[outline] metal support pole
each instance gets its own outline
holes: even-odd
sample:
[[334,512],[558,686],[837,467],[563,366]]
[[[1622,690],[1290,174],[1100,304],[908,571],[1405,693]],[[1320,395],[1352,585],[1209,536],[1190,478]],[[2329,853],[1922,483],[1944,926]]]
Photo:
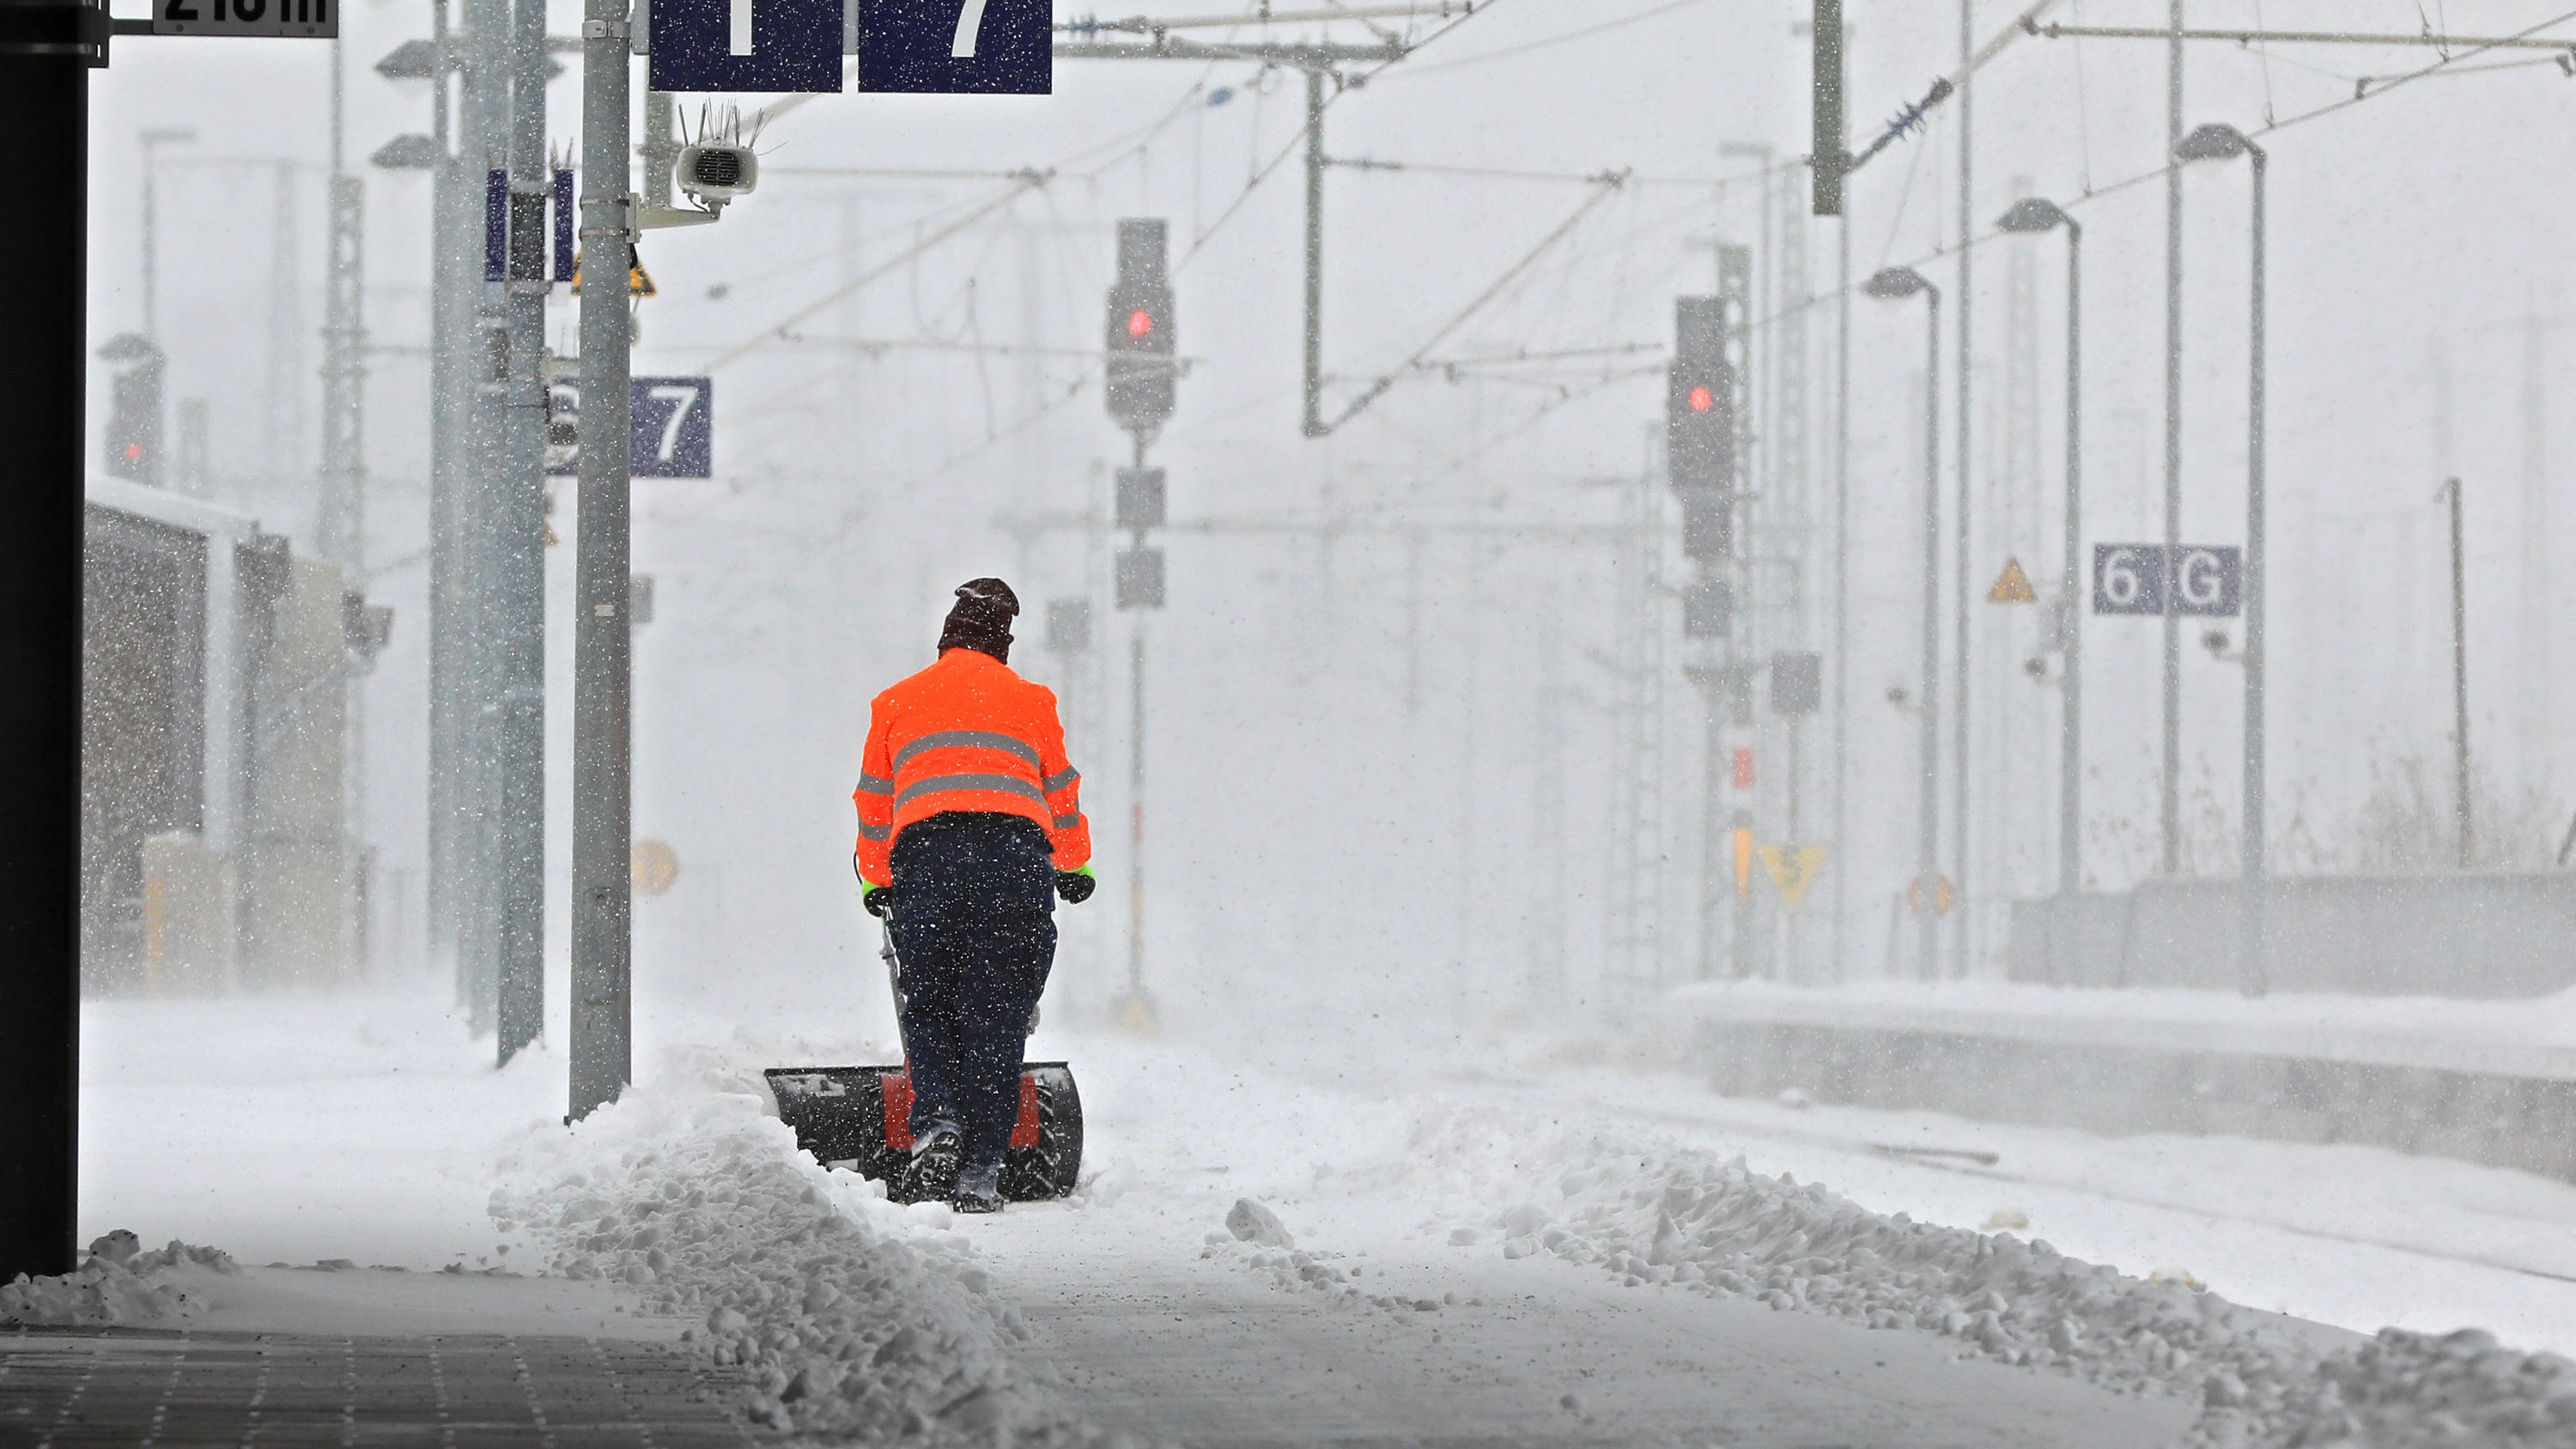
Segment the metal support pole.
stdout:
[[679,149],[674,136],[674,101],[671,93],[649,90],[645,92],[644,117],[644,138],[640,149],[643,165],[642,194],[647,205],[665,208],[673,205],[674,167]]
[[1940,292],[1927,282],[1922,287],[1927,299],[1927,359],[1925,425],[1924,542],[1924,582],[1920,667],[1922,679],[1919,730],[1919,834],[1916,888],[1919,937],[1918,975],[1927,980],[1937,978],[1939,899],[1938,840],[1939,812],[1939,549],[1940,527],[1939,462]]
[[0,356],[0,422],[11,441],[1,473],[15,502],[0,581],[0,700],[0,859],[0,988],[0,1133],[0,1283],[26,1273],[58,1274],[74,1268],[77,1166],[81,674],[89,64],[105,41],[106,11],[84,5],[40,4],[20,8],[0,49],[0,113],[16,158],[51,183],[48,196],[0,231],[0,261],[14,276],[42,280],[16,300]]
[[1852,868],[1848,802],[1849,668],[1850,445],[1849,368],[1851,297],[1851,222],[1846,214],[1837,223],[1835,390],[1833,629],[1834,707],[1832,755],[1834,829],[1832,847],[1838,858],[1832,865],[1832,926],[1833,980],[1839,985],[1845,974],[1847,883]]
[[1145,878],[1143,859],[1145,830],[1146,698],[1145,676],[1146,654],[1145,625],[1140,613],[1131,632],[1130,685],[1130,813],[1128,995],[1133,1011],[1145,1001]]
[[503,421],[506,407],[509,341],[505,278],[494,278],[489,250],[489,186],[491,173],[505,165],[509,144],[510,61],[509,0],[466,0],[470,58],[465,68],[466,118],[459,147],[461,243],[474,306],[470,336],[463,342],[471,384],[464,483],[459,500],[462,652],[457,708],[460,722],[458,946],[472,1029],[478,1034],[496,1028],[501,928],[499,847],[501,718],[504,702],[499,645],[505,614],[498,581],[499,505],[506,475]]
[[146,338],[155,338],[157,323],[157,212],[155,150],[156,137],[147,132],[142,141],[142,191],[140,225],[141,258],[142,262],[140,278],[142,330]]
[[[342,39],[330,41],[330,170],[326,185],[325,310],[323,336],[323,396],[316,540],[320,553],[340,568],[344,588],[362,593],[368,588],[363,414],[366,340],[363,315],[364,184],[345,168],[345,95]],[[347,678],[343,760],[340,899],[344,906],[342,939],[349,963],[361,973],[372,971],[377,943],[369,916],[372,912],[367,816],[365,677],[355,672]]]
[[573,769],[574,786],[570,1113],[576,1119],[616,1099],[631,1077],[631,869],[630,368],[631,329],[625,283],[632,257],[629,162],[629,0],[585,0],[580,238],[587,284],[580,299],[579,327],[582,399],[579,426]]
[[327,187],[328,224],[326,246],[321,497],[316,530],[319,552],[342,569],[348,586],[364,588],[364,508],[363,405],[365,335],[363,317],[363,182],[345,171],[341,152],[343,92],[339,61],[341,40],[333,39],[331,170]]
[[1845,200],[1844,177],[1850,162],[1845,140],[1844,71],[1844,43],[1841,0],[1814,0],[1811,29],[1811,214],[1818,216],[1843,216]]
[[1306,90],[1305,175],[1306,186],[1303,363],[1303,432],[1306,437],[1321,437],[1329,431],[1321,417],[1322,359],[1322,218],[1324,169],[1323,130],[1326,72],[1317,67],[1305,71]]
[[2246,905],[2243,926],[2241,985],[2246,996],[2262,996],[2268,988],[2265,949],[2266,877],[2265,762],[2266,330],[2266,264],[2265,251],[2267,152],[2247,142],[2252,168],[2248,506],[2245,573],[2243,845],[2240,852]]
[[165,142],[188,139],[193,133],[180,129],[146,129],[139,136],[142,163],[140,232],[141,262],[141,322],[143,335],[157,341],[157,147]]
[[[505,1064],[544,1030],[544,510],[543,443],[548,391],[542,372],[545,303],[549,288],[545,210],[552,180],[545,149],[547,71],[544,0],[515,0],[511,41],[511,99],[507,172],[507,366],[503,458],[494,513],[498,536],[493,584],[502,606],[496,643],[500,685],[496,859],[499,918],[497,1018],[498,1058]],[[610,295],[621,293],[622,269],[610,277]]]
[[1974,0],[1959,0],[1959,43],[1962,71],[1955,96],[1958,109],[1958,229],[1956,416],[1956,562],[1953,583],[1954,685],[1951,867],[1960,909],[1951,929],[1951,975],[1962,979],[1968,974],[1971,950],[1970,865],[1971,736],[1974,701],[1969,685],[1970,623],[1972,578],[1972,481],[1975,475],[1971,446],[1973,371],[1973,297],[1972,108],[1974,89],[1966,70],[1975,50],[1971,28]]
[[454,972],[459,1003],[474,999],[467,964],[458,948],[467,830],[464,787],[471,599],[467,591],[467,508],[472,479],[473,358],[471,350],[479,257],[479,172],[452,155],[449,0],[434,0],[432,34],[442,60],[437,73],[432,132],[440,154],[431,177],[432,232],[429,561],[427,946],[433,961],[445,960]]
[[2473,827],[2468,711],[2462,481],[2455,477],[2447,480],[2439,493],[2448,499],[2450,534],[2451,604],[2453,643],[2455,806],[2458,869],[2469,870],[2473,857]]
[[2063,223],[2068,235],[2067,362],[2065,430],[2065,507],[2062,574],[2060,582],[2064,655],[2061,702],[2060,813],[2059,823],[2058,920],[2062,929],[2082,888],[2082,623],[2083,619],[2081,441],[2081,226],[2069,215]]
[[[2168,122],[2166,188],[2166,324],[2164,448],[2164,542],[2168,562],[2179,554],[2181,528],[2182,248],[2182,170],[2170,161],[2183,136],[2183,0],[2171,0],[2167,100]],[[2159,808],[2162,874],[2170,879],[2181,874],[2180,757],[2180,621],[2172,578],[2164,580]]]
[[[1703,733],[1704,763],[1698,945],[1695,978],[1702,981],[1718,979],[1722,935],[1731,953],[1743,943],[1744,925],[1740,903],[1730,903],[1727,885],[1730,836],[1726,797],[1729,768],[1725,743],[1725,675],[1722,669],[1694,670],[1704,710]],[[1721,908],[1733,911],[1721,931]]]

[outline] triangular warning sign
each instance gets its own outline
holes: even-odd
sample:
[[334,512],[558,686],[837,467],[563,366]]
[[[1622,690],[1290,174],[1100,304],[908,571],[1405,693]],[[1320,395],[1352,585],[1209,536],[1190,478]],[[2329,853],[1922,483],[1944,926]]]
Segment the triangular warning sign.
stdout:
[[1759,848],[1759,855],[1766,870],[1789,909],[1796,909],[1828,854],[1828,848],[1820,845],[1787,847],[1766,845]]
[[[634,297],[649,297],[657,294],[657,289],[648,272],[641,264],[640,253],[632,253],[633,263],[630,269],[628,293]],[[572,295],[579,296],[582,289],[582,257],[576,252],[570,287]]]
[[2036,603],[2036,594],[2025,572],[2016,558],[2008,558],[2007,562],[1988,595],[1988,602],[2005,603]]

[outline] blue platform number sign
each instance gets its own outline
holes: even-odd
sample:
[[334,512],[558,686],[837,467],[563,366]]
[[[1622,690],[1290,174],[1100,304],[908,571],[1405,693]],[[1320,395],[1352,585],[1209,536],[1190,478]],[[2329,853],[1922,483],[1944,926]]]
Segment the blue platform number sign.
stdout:
[[2170,563],[2163,544],[2096,544],[2093,571],[2093,613],[2105,615],[2163,615],[2170,590],[2174,614],[2206,617],[2234,617],[2241,608],[2242,556],[2237,546],[2184,545],[2174,550]]
[[[709,377],[631,377],[630,476],[709,479],[712,473],[712,383]],[[550,385],[550,431],[562,432],[561,425],[578,417],[581,393],[576,381],[564,379]],[[577,449],[550,445],[547,471],[554,476],[572,476],[577,470]]]
[[655,0],[649,7],[649,86],[667,92],[832,93],[841,92],[845,0]]
[[960,94],[1051,94],[1053,9],[1050,0],[849,0],[859,7],[859,79],[862,92]]

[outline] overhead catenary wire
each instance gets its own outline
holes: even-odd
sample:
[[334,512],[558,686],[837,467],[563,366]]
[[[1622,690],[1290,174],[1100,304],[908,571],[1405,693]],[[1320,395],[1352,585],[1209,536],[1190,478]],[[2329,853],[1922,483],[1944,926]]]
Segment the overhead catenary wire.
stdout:
[[1884,127],[1870,146],[1842,163],[1840,169],[1845,176],[1855,172],[1897,140],[1923,126],[1932,110],[1954,93],[1956,89],[2015,40],[2030,32],[2037,18],[2059,0],[2037,0],[1969,57],[1954,72],[1935,78],[1922,100],[1905,105]]
[[2281,43],[2430,47],[2447,52],[2456,46],[2465,54],[2488,49],[2529,49],[2565,52],[2576,51],[2576,37],[2544,37],[2534,33],[2564,20],[2552,20],[2508,36],[2456,36],[2433,33],[2334,32],[2251,29],[2184,28],[2180,31],[2153,27],[2085,27],[2052,23],[2042,26],[2027,16],[2022,23],[2028,34],[2048,38],[2149,39],[2168,42],[2178,34],[2184,40],[2233,42],[2242,45]]
[[[1304,142],[1305,134],[1301,126],[1269,160],[1256,168],[1241,190],[1212,223],[1194,237],[1189,247],[1171,263],[1174,274],[1185,268],[1240,210],[1253,192],[1293,155]],[[1470,19],[1489,13],[1504,0],[1491,0],[1480,8],[1460,16],[1403,49],[1406,57],[1445,37]],[[1356,89],[1383,74],[1399,57],[1360,73],[1352,82],[1323,101],[1327,111]]]
[[1627,175],[1623,172],[1603,175],[1600,189],[1474,300],[1442,326],[1423,345],[1393,371],[1381,376],[1345,408],[1327,430],[1338,429],[1373,403],[1436,349],[1609,197],[1618,193]]
[[836,288],[720,355],[708,365],[711,373],[786,335],[793,326],[809,319],[996,212],[1006,208],[1028,191],[1046,185],[1052,173],[1028,172],[1017,182],[959,219],[924,237],[918,242],[861,273],[859,277]]
[[[1326,157],[1325,166],[1364,172],[1579,184],[1598,182],[1604,173],[1478,166],[1452,163],[1427,163],[1360,157]],[[1673,176],[1628,172],[1629,185],[1724,190],[1800,169],[1801,162],[1782,162],[1761,169],[1714,177]]]
[[[1294,11],[1264,11],[1260,13],[1157,17],[1136,16],[1110,20],[1089,16],[1056,24],[1054,28],[1063,33],[1090,35],[1104,32],[1148,35],[1171,30],[1214,28],[1236,28],[1346,20],[1397,19],[1443,19],[1470,14],[1477,9],[1479,0],[1425,0],[1421,3],[1365,6],[1335,6],[1329,9]],[[1481,0],[1488,6],[1496,0]]]
[[[2464,67],[2459,64],[2494,47],[2479,47],[2442,59],[2413,71],[2386,78],[2384,83],[2263,126],[2248,129],[2245,134],[2259,139],[2382,97],[2413,82],[2448,75],[2535,64],[2556,64],[2552,61],[2508,63],[2504,66]],[[2161,178],[2186,163],[2171,160],[2061,203],[2069,211]],[[1753,322],[1753,330],[1762,330],[1791,312],[1832,301],[1846,291],[1837,287]],[[1939,246],[1899,264],[1920,268],[1954,254],[1959,247]],[[2519,34],[2526,36],[2576,19],[2575,9],[2532,24]],[[2008,238],[2011,234],[1992,227],[1968,240],[1968,247],[1985,245]]]
[[1677,10],[1706,2],[1702,0],[1666,0],[1666,2],[1642,11],[1536,40],[1424,66],[1411,67],[1399,73],[1398,78],[1410,78],[1469,65],[1480,64],[1566,43],[1623,28]]

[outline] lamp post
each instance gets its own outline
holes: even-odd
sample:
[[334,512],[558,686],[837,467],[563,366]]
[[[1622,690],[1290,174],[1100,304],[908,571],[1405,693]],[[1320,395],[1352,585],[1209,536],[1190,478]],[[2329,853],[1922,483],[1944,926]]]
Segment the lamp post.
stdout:
[[[2081,467],[2080,268],[2082,228],[2072,215],[2047,199],[2032,197],[2017,201],[1997,223],[2007,233],[2038,234],[2063,227],[2068,242],[2064,532],[2060,598],[2064,668],[2062,680],[2057,921],[2063,926],[2081,890],[2081,538]],[[2058,930],[2050,932],[2051,980],[2062,979]]]
[[631,321],[625,283],[633,263],[635,198],[630,183],[630,27],[640,9],[623,0],[584,0],[580,243],[590,284],[579,299],[580,380],[573,769],[574,785],[570,1117],[578,1119],[617,1099],[631,1078],[632,840]]
[[2265,244],[2267,153],[2240,130],[2223,123],[2209,123],[2192,130],[2175,148],[2175,157],[2183,162],[2249,157],[2252,163],[2250,313],[2249,444],[2244,589],[2245,594],[2242,896],[2239,949],[2240,990],[2250,997],[2266,993],[2263,948],[2265,902],[2264,752],[2265,706],[2265,310]]
[[1940,289],[1911,267],[1882,268],[1861,284],[1862,292],[1877,299],[1900,299],[1920,293],[1927,298],[1927,365],[1925,406],[1924,585],[1921,648],[1922,697],[1919,703],[1919,824],[1918,869],[1913,892],[1919,932],[1919,971],[1927,980],[1936,975],[1937,922],[1939,911],[1938,839],[1939,567],[1939,419]]

